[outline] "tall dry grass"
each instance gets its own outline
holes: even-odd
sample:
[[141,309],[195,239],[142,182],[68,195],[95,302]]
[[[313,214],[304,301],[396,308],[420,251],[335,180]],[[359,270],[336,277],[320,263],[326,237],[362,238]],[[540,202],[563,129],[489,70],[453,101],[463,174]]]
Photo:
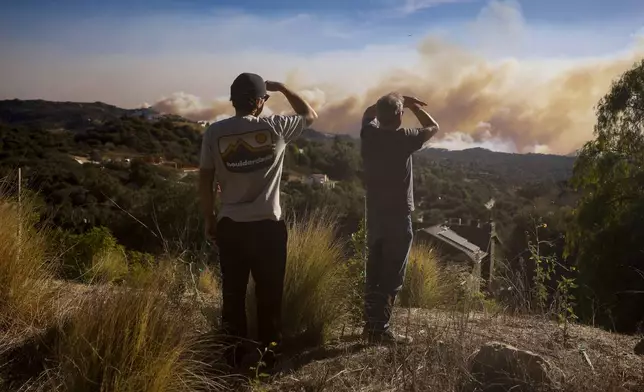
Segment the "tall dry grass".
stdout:
[[52,322],[55,315],[54,302],[58,291],[52,283],[56,268],[56,264],[48,258],[47,233],[46,229],[38,229],[33,226],[38,217],[35,213],[35,203],[33,198],[23,196],[21,204],[0,190],[0,333],[11,335],[29,333],[29,330],[41,328]]
[[62,326],[54,348],[53,356],[55,365],[49,372],[49,384],[63,390],[76,391],[144,391],[148,392],[181,391],[223,390],[224,386],[217,382],[218,378],[213,376],[213,370],[203,359],[209,357],[216,360],[222,349],[215,344],[202,341],[196,336],[187,317],[193,311],[176,305],[166,292],[167,280],[165,276],[149,275],[137,285],[121,289],[108,289],[82,299],[76,312]]
[[[33,200],[23,200],[19,207],[15,200],[0,193],[0,316],[0,351],[15,359],[28,357],[29,368],[12,364],[13,360],[2,364],[1,385],[9,375],[12,385],[22,390],[57,391],[153,392],[172,391],[217,391],[226,389],[212,363],[219,363],[222,350],[214,337],[202,338],[198,336],[190,317],[198,314],[197,303],[184,300],[185,285],[175,281],[186,278],[164,262],[158,268],[138,275],[138,279],[130,279],[125,286],[89,286],[55,281],[55,263],[48,258],[48,231],[34,226],[37,220]],[[109,265],[120,265],[122,260],[115,262],[100,259],[101,270],[111,276]]]
[[198,290],[202,293],[207,294],[213,296],[219,296],[220,291],[220,287],[219,280],[212,268],[208,266],[204,266],[199,272],[196,284]]
[[296,221],[289,226],[288,256],[285,280],[285,290],[283,304],[283,321],[286,334],[307,333],[311,338],[322,341],[333,328],[343,322],[348,315],[351,284],[347,272],[342,246],[337,240],[335,231],[336,223],[332,218],[318,214],[308,218]]
[[403,307],[431,309],[439,305],[444,299],[445,293],[447,289],[440,266],[437,252],[426,244],[414,244],[411,249],[403,287],[400,293],[400,303]]
[[[352,288],[342,245],[337,239],[335,231],[336,222],[326,214],[316,213],[311,216],[294,221],[288,228],[288,254],[285,277],[282,307],[282,323],[284,336],[292,338],[298,337],[311,343],[321,343],[328,337],[330,332],[347,320],[350,312],[350,296]],[[251,281],[247,298],[247,311],[252,334],[256,324],[256,309],[253,285]]]

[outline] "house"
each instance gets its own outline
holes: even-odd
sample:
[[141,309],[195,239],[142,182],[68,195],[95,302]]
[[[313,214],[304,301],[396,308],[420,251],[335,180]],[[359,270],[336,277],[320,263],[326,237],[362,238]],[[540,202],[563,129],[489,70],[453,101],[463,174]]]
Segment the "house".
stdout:
[[[474,277],[474,281],[479,282],[481,277],[481,267],[482,259],[488,254],[480,248],[455,232],[445,225],[436,225],[431,227],[418,230],[416,237],[418,240],[429,244],[435,248],[441,256],[444,262],[450,265],[457,265],[464,268]],[[480,290],[480,285],[476,283],[475,291]]]
[[329,180],[328,176],[325,174],[313,174],[306,178],[305,183],[310,185],[314,185],[314,184],[328,187],[332,188],[335,186],[335,182]]
[[479,281],[484,283],[487,290],[493,290],[494,280],[494,270],[500,257],[501,243],[496,232],[495,222],[482,223],[478,220],[472,220],[464,222],[460,219],[452,219],[442,224],[417,230],[417,239],[435,245],[444,258],[446,262],[460,264],[468,268]]

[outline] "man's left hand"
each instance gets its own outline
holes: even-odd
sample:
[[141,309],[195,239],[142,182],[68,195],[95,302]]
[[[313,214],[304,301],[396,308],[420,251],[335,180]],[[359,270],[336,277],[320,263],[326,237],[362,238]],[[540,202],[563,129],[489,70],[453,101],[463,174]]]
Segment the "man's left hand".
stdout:
[[214,215],[208,217],[205,222],[205,232],[207,239],[213,242],[215,242],[216,238],[216,228],[217,224],[216,219]]

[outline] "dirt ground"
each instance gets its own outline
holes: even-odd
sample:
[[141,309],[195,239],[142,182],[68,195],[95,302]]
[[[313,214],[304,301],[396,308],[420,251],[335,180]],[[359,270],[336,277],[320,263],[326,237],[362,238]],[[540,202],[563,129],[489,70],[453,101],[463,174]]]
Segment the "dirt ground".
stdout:
[[416,309],[400,310],[396,313],[396,331],[414,337],[414,344],[404,347],[380,347],[364,345],[359,336],[360,330],[339,331],[338,337],[324,347],[314,348],[289,356],[281,373],[262,383],[256,390],[273,391],[459,391],[468,379],[468,360],[478,347],[488,342],[498,341],[542,355],[560,369],[565,376],[563,391],[644,392],[644,358],[634,354],[633,348],[639,341],[638,337],[614,334],[591,327],[571,325],[566,332],[557,324],[538,317],[514,317],[503,315],[493,316],[478,314],[468,316],[457,312],[428,311]]
[[[293,349],[284,353],[280,372],[271,376],[246,378],[230,377],[226,382],[232,390],[284,392],[335,391],[383,392],[388,391],[432,391],[461,392],[464,385],[471,377],[467,367],[473,353],[485,343],[497,341],[542,355],[561,370],[565,377],[562,387],[563,391],[630,392],[644,392],[644,357],[635,355],[634,348],[642,337],[616,334],[587,326],[571,325],[565,330],[556,323],[542,317],[512,316],[501,313],[493,314],[414,309],[397,309],[394,319],[394,331],[413,337],[414,341],[412,345],[393,347],[366,345],[360,338],[360,329],[342,326],[332,334],[332,338],[325,346]],[[196,335],[209,334],[218,315],[219,299],[201,293],[201,296],[188,295],[187,301],[197,300],[198,305],[192,316],[181,314]],[[77,285],[67,287],[71,297],[94,295],[102,296],[106,289]],[[71,308],[66,297],[61,303],[61,310]],[[6,341],[3,351],[18,343]]]

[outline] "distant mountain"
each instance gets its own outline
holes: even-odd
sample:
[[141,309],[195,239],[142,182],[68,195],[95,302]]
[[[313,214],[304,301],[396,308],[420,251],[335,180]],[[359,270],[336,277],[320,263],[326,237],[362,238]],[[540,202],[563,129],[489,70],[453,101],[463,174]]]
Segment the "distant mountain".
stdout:
[[[23,126],[31,128],[54,129],[64,129],[72,131],[84,130],[90,127],[125,117],[137,117],[151,120],[162,116],[151,108],[125,109],[101,102],[56,102],[41,100],[15,100],[0,100],[0,123]],[[187,120],[175,115],[169,117],[188,122]]]
[[544,154],[523,154],[496,152],[481,148],[476,148],[454,151],[430,148],[418,154],[435,164],[454,167],[460,167],[468,171],[475,171],[479,173],[492,175],[512,181],[529,182],[554,181],[564,181],[570,178],[575,160],[574,157]]
[[336,136],[345,137],[351,137],[348,135],[341,135],[326,133],[321,132],[311,128],[309,128],[304,130],[302,137],[303,137],[310,140],[329,140],[335,138]]
[[129,111],[115,106],[99,102],[89,103],[63,102],[53,102],[41,100],[31,100],[27,101],[15,100],[0,101],[0,122],[12,125],[20,125],[30,127],[55,128],[78,129],[83,128],[94,123],[100,123],[118,118],[124,115]]
[[150,108],[124,109],[100,102],[89,103],[67,102],[52,102],[41,100],[6,100],[0,102],[0,166],[26,164],[34,159],[53,154],[61,154],[65,156],[82,156],[101,155],[106,158],[125,157],[160,157],[193,166],[197,164],[203,127],[198,124],[175,115],[162,115]]
[[[157,152],[164,153],[169,157],[181,155],[183,160],[195,161],[196,157],[188,159],[189,151],[198,151],[202,127],[177,115],[161,115],[150,108],[124,109],[101,102],[86,103],[72,102],[53,102],[41,100],[0,100],[0,125],[17,126],[33,130],[63,130],[72,131],[73,139],[65,142],[77,150],[86,151],[97,149],[116,151],[123,150],[148,154]],[[575,156],[566,156],[535,154],[512,154],[495,152],[481,148],[476,148],[457,151],[430,148],[418,154],[419,163],[460,168],[469,173],[474,172],[502,179],[540,182],[545,181],[564,181],[570,177]],[[359,146],[359,139],[346,135],[329,134],[310,128],[303,132],[304,139],[323,143],[338,138],[352,141]],[[157,123],[160,118],[165,121]]]

